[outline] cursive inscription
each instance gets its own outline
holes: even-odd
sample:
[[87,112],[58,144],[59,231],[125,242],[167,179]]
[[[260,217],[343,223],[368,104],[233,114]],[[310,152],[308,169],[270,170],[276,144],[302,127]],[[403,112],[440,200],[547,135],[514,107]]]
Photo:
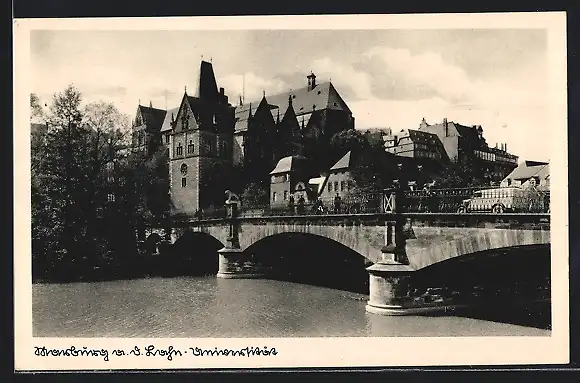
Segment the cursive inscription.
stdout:
[[146,346],[142,349],[136,345],[130,349],[109,349],[100,348],[92,349],[85,346],[79,348],[72,346],[67,348],[59,349],[48,348],[45,346],[34,346],[34,355],[40,357],[101,357],[108,362],[110,357],[161,357],[171,361],[176,357],[181,357],[185,355],[190,355],[196,357],[246,357],[275,356],[279,354],[275,347],[270,348],[266,346],[261,347],[257,346],[249,346],[236,349],[215,347],[211,348],[189,347],[188,349],[180,350],[171,345],[166,348],[158,348],[151,344]]
[[63,357],[61,356],[70,357],[86,356],[95,357],[103,357],[104,361],[109,361],[109,351],[106,349],[89,349],[85,347],[78,349],[74,346],[64,349],[50,349],[43,346],[35,346],[35,356],[48,356]]

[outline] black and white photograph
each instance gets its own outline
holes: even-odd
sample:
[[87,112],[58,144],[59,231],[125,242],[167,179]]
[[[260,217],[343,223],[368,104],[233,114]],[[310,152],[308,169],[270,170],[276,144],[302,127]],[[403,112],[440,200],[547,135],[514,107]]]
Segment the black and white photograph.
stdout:
[[124,366],[181,368],[216,367],[409,365],[435,364],[567,362],[568,301],[565,13],[464,15],[224,17],[163,19],[15,20],[15,69],[16,131],[15,170],[15,225],[16,346],[27,369]]

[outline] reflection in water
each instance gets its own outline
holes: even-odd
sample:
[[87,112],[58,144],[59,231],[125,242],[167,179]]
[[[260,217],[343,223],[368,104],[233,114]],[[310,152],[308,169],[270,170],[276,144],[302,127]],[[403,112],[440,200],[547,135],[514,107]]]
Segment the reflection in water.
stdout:
[[[214,274],[217,270],[217,251],[222,245],[211,237],[193,233],[183,237],[170,252],[139,263],[133,273],[152,276],[148,278],[98,282],[33,285],[33,336],[108,337],[297,337],[344,336],[463,336],[550,335],[549,278],[550,272],[549,249],[539,248],[457,258],[417,271],[413,277],[416,291],[444,291],[460,299],[472,299],[478,293],[491,309],[481,308],[429,316],[390,317],[366,313],[365,307],[368,296],[368,274],[364,257],[333,241],[310,235],[281,235],[264,239],[248,249],[258,263],[270,270],[268,279],[256,280],[217,279]],[[548,303],[531,307],[527,302],[531,298],[545,299]]]
[[301,337],[342,336],[456,336],[549,335],[550,331],[465,317],[447,316],[388,317],[366,313],[364,296],[339,290],[272,280],[223,280],[212,277],[178,277],[102,282],[59,284],[33,284],[33,336],[84,337]]

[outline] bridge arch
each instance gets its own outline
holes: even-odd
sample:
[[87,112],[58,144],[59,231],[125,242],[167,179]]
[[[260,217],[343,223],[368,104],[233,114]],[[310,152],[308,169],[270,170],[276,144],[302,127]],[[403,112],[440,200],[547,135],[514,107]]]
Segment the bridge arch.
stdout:
[[303,233],[284,232],[265,237],[246,248],[245,252],[252,255],[253,260],[265,270],[267,278],[314,285],[359,293],[368,294],[368,273],[365,268],[371,264],[366,257],[341,243],[323,236],[309,233]]
[[346,247],[368,259],[369,261],[374,263],[379,261],[382,256],[381,248],[384,246],[385,230],[384,224],[345,223],[339,224],[331,224],[311,222],[304,222],[286,223],[282,222],[262,223],[253,223],[245,222],[241,224],[240,236],[240,246],[242,250],[246,250],[256,243],[269,237],[287,233],[312,235],[330,240]]
[[[415,290],[415,294],[420,295],[430,290],[436,295],[446,296],[455,296],[456,302],[471,304],[477,303],[491,318],[509,316],[510,309],[516,309],[513,305],[519,302],[535,302],[541,305],[536,308],[541,308],[550,297],[551,275],[551,253],[549,244],[539,244],[487,250],[452,258],[436,263],[412,273],[411,278],[411,284]],[[495,308],[502,308],[496,313]]]
[[416,237],[407,241],[406,248],[407,257],[412,268],[419,270],[450,259],[490,251],[496,251],[524,246],[541,245],[550,245],[550,232],[546,230],[508,229],[494,229],[455,227],[412,227]]
[[224,246],[222,242],[213,236],[205,232],[189,230],[185,230],[173,244],[169,256],[168,262],[173,262],[181,268],[183,273],[189,275],[205,275],[217,273],[218,263],[218,255],[217,251]]

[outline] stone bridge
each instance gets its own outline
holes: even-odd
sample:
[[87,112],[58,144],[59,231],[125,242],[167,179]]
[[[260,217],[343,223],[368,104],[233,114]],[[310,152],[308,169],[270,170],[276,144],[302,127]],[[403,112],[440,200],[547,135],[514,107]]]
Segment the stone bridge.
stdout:
[[[404,235],[404,253],[412,270],[418,270],[448,259],[485,251],[520,246],[550,244],[550,231],[548,219],[542,215],[519,215],[503,216],[485,215],[471,216],[451,214],[446,215],[424,214],[406,214],[402,227]],[[323,237],[337,242],[357,252],[373,263],[379,263],[385,260],[385,245],[388,245],[389,227],[395,230],[396,221],[391,217],[379,214],[351,216],[326,216],[237,218],[239,240],[239,250],[243,252],[262,239],[284,233],[303,233]],[[186,231],[206,233],[226,245],[230,236],[230,224],[226,219],[184,222],[171,229],[170,242],[175,243]],[[166,236],[165,230],[159,228],[150,230],[149,234],[157,233],[159,241]]]
[[373,265],[366,269],[370,272],[370,298],[367,311],[384,314],[399,314],[421,309],[404,303],[406,281],[412,272],[452,258],[495,250],[531,245],[550,245],[549,214],[448,214],[410,213],[404,214],[380,213],[376,214],[305,216],[238,217],[226,219],[206,220],[195,220],[173,224],[170,231],[151,228],[149,241],[156,242],[165,238],[174,244],[186,231],[204,233],[220,241],[225,247],[219,251],[220,256],[218,277],[229,278],[248,278],[262,276],[261,272],[252,263],[251,247],[262,239],[285,233],[303,233],[323,237],[341,244],[357,252],[369,260]]

